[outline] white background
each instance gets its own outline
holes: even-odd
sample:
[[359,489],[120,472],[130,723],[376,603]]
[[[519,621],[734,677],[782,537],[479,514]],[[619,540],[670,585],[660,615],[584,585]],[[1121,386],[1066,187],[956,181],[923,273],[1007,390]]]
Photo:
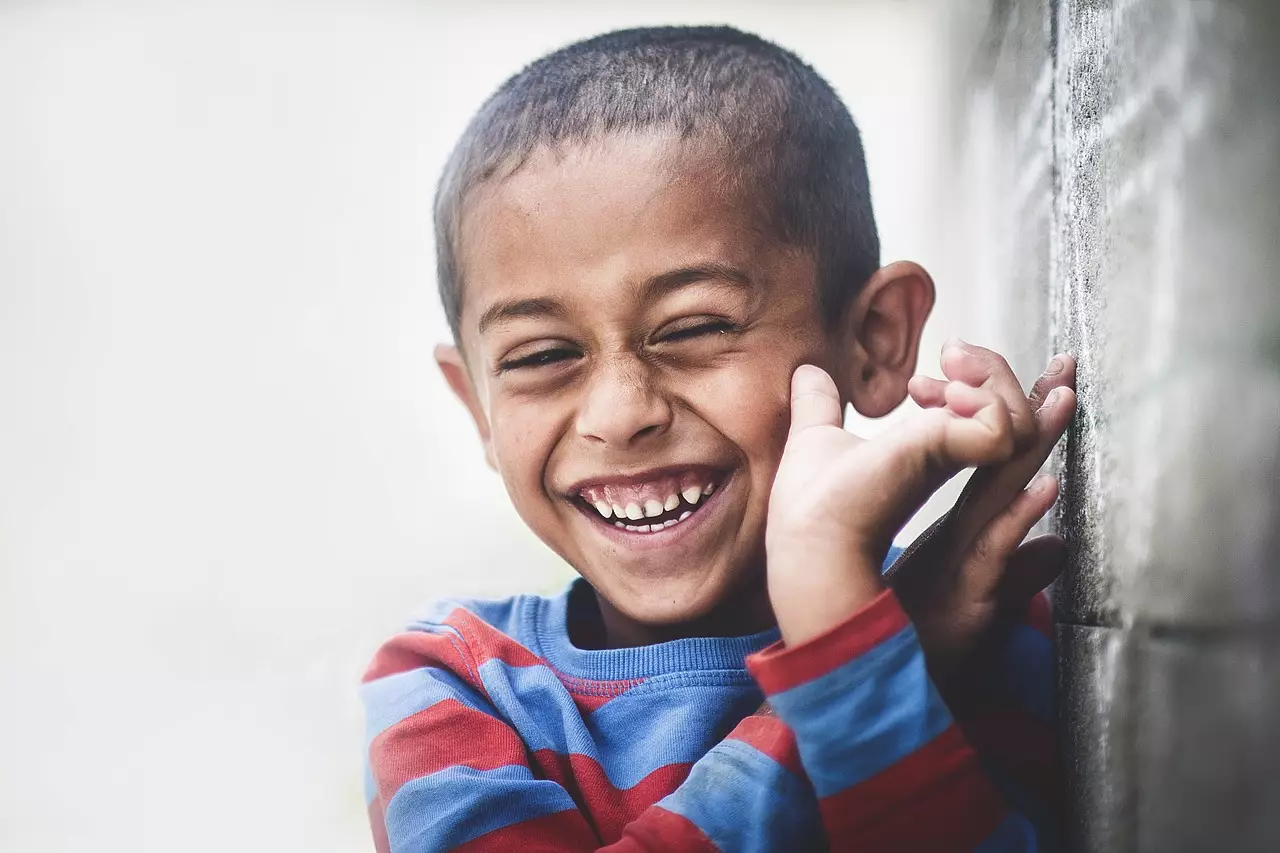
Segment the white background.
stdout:
[[[451,145],[482,98],[525,63],[571,40],[629,24],[728,21],[797,50],[835,84],[863,129],[885,257],[937,262],[944,223],[938,214],[945,34],[928,2],[594,4],[375,2],[36,3],[0,2],[0,850],[344,851],[369,849],[360,776],[361,715],[354,689],[372,651],[422,599],[446,592],[493,594],[554,590],[571,575],[519,523],[431,360],[431,346],[448,334],[436,300],[430,212],[434,182]],[[948,283],[939,275],[940,309],[926,336],[926,368],[948,327]]]

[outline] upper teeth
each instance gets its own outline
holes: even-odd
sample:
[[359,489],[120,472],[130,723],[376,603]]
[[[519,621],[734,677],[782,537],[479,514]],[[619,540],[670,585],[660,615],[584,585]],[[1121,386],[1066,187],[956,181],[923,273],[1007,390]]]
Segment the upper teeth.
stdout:
[[703,497],[712,493],[716,485],[712,483],[705,486],[694,485],[681,490],[678,494],[674,493],[667,495],[665,499],[651,498],[644,499],[643,503],[635,501],[629,502],[625,505],[613,504],[603,499],[594,500],[590,503],[604,519],[612,518],[634,520],[655,517],[680,507],[682,499],[691,506],[696,506]]

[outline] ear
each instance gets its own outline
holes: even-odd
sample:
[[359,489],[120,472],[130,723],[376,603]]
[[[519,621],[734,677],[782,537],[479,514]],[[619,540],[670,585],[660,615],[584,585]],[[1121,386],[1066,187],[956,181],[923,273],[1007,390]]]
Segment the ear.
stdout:
[[436,361],[446,381],[455,395],[466,408],[475,424],[483,445],[486,461],[491,468],[497,468],[492,446],[489,422],[486,414],[480,403],[473,383],[460,351],[456,346],[442,344],[436,346],[434,352]]
[[932,279],[920,265],[910,262],[894,262],[878,270],[863,286],[844,318],[847,352],[851,353],[843,383],[849,391],[849,398],[858,412],[868,417],[882,417],[895,408],[906,398],[908,382],[916,370],[921,332],[934,304],[935,291]]

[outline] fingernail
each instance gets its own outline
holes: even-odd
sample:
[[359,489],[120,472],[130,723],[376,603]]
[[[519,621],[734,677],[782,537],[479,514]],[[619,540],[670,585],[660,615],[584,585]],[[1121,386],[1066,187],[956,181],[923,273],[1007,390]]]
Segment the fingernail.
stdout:
[[1045,398],[1042,406],[1053,406],[1060,402],[1062,397],[1063,393],[1061,388],[1053,388]]
[[1065,365],[1061,357],[1055,356],[1050,361],[1043,375],[1050,376],[1056,375],[1064,369]]

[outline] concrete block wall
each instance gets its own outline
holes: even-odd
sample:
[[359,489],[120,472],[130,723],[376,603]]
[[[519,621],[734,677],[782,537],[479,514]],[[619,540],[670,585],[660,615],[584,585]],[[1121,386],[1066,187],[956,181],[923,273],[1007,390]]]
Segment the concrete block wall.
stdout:
[[939,281],[976,337],[1003,349],[1021,377],[1031,380],[1054,350],[1078,356],[1080,412],[1054,464],[1063,495],[1053,524],[1070,542],[1071,566],[1055,593],[1063,731],[1071,789],[1070,848],[1089,851],[1280,851],[1280,194],[1280,3],[1262,0],[1006,0],[954,5],[952,182],[953,238]]

